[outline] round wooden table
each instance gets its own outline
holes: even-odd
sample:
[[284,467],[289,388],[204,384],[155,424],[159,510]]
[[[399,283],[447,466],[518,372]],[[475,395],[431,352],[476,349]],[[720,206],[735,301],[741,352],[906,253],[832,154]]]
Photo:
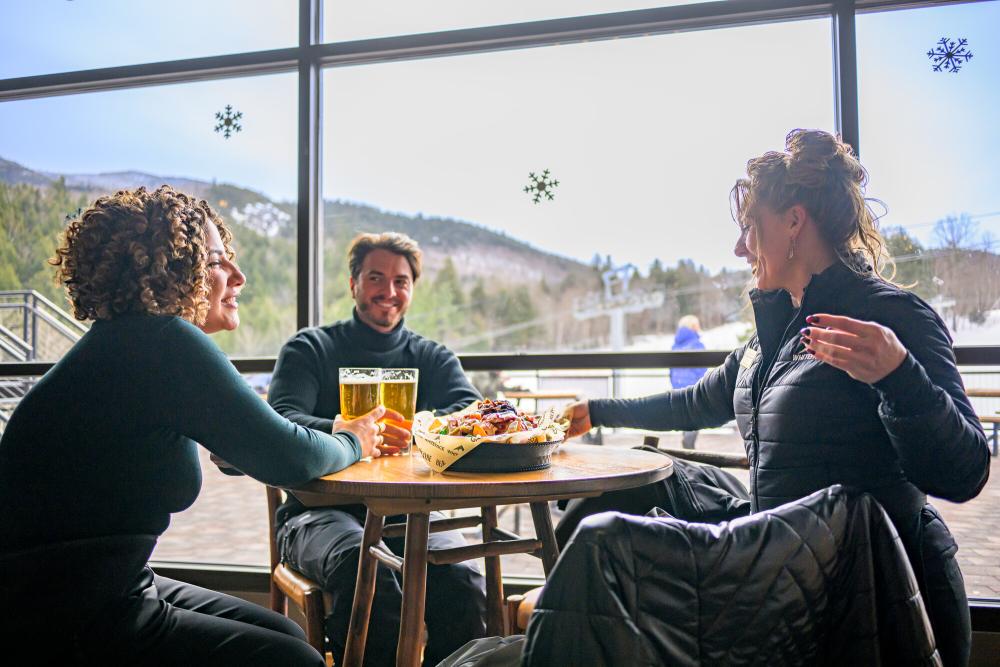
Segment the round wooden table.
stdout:
[[[347,667],[361,666],[374,592],[375,576],[378,561],[403,573],[403,593],[397,665],[417,667],[420,663],[427,563],[446,564],[483,557],[486,561],[487,634],[503,634],[503,597],[499,555],[528,552],[541,558],[547,576],[559,556],[548,504],[550,500],[595,496],[607,492],[646,485],[669,477],[673,471],[671,458],[647,451],[566,444],[553,455],[550,469],[518,473],[435,473],[417,456],[386,457],[362,462],[289,490],[307,506],[316,507],[363,502],[368,507],[344,662]],[[537,539],[525,539],[497,527],[496,505],[530,504]],[[429,532],[475,526],[482,525],[483,543],[456,548],[427,551]],[[403,524],[384,526],[384,516],[406,514],[404,558],[400,559],[380,544],[382,538],[402,534]],[[481,507],[481,516],[430,520],[430,511]]]

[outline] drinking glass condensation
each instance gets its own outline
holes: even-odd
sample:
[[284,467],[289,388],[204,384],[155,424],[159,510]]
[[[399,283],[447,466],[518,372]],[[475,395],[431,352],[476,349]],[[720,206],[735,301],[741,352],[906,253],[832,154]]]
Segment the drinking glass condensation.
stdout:
[[402,415],[406,421],[404,425],[408,430],[412,430],[412,423],[416,410],[418,378],[418,369],[392,369],[382,369],[379,402],[387,408],[394,410]]
[[379,389],[382,370],[377,368],[343,368],[339,368],[340,391],[340,410],[343,417],[348,420],[360,417],[374,409],[379,405]]

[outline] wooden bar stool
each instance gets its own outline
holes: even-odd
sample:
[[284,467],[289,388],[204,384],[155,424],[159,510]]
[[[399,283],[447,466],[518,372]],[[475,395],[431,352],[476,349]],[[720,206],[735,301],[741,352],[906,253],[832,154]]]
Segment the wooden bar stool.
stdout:
[[306,620],[306,638],[308,643],[319,651],[321,655],[326,655],[324,621],[327,609],[333,608],[329,594],[325,593],[319,585],[281,561],[276,542],[275,529],[275,512],[282,500],[282,490],[266,485],[270,563],[270,606],[272,610],[287,616],[287,603],[290,599],[302,612]]

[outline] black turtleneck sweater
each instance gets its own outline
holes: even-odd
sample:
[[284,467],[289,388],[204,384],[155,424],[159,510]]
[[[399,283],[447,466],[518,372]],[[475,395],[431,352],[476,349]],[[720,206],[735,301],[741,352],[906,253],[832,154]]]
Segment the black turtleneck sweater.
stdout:
[[[429,340],[408,330],[402,322],[389,334],[379,333],[359,320],[356,311],[351,319],[340,321],[328,326],[304,329],[295,334],[281,349],[270,385],[268,401],[277,412],[295,423],[328,433],[332,431],[333,418],[340,412],[339,367],[419,368],[417,411],[430,410],[442,415],[458,410],[481,398],[478,392],[468,381],[456,356],[443,345]],[[278,525],[305,508],[292,498],[278,510]]]

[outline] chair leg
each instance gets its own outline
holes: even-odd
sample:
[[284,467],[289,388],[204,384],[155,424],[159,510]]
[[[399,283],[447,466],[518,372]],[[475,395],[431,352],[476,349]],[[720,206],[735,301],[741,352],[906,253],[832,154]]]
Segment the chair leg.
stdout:
[[304,612],[306,623],[306,641],[317,650],[321,655],[325,655],[325,630],[324,626],[325,612],[322,591],[312,591],[305,596]]
[[282,591],[277,586],[272,578],[270,582],[270,607],[272,611],[283,615],[287,615],[287,610],[286,597]]
[[359,667],[363,664],[364,649],[367,638],[368,627],[375,589],[377,561],[370,551],[370,547],[378,543],[381,539],[384,522],[384,517],[376,514],[369,509],[367,513],[359,559],[356,587],[344,656],[344,667]]
[[530,506],[537,538],[542,542],[542,562],[545,575],[549,575],[558,558],[559,550],[555,536],[551,516],[547,502],[530,503]]
[[[485,561],[486,595],[486,617],[487,635],[492,636],[510,634],[505,632],[504,613],[504,600],[500,556],[486,556]],[[496,506],[482,507],[483,531],[483,542],[487,543],[493,539],[492,530],[497,527],[498,516]]]

